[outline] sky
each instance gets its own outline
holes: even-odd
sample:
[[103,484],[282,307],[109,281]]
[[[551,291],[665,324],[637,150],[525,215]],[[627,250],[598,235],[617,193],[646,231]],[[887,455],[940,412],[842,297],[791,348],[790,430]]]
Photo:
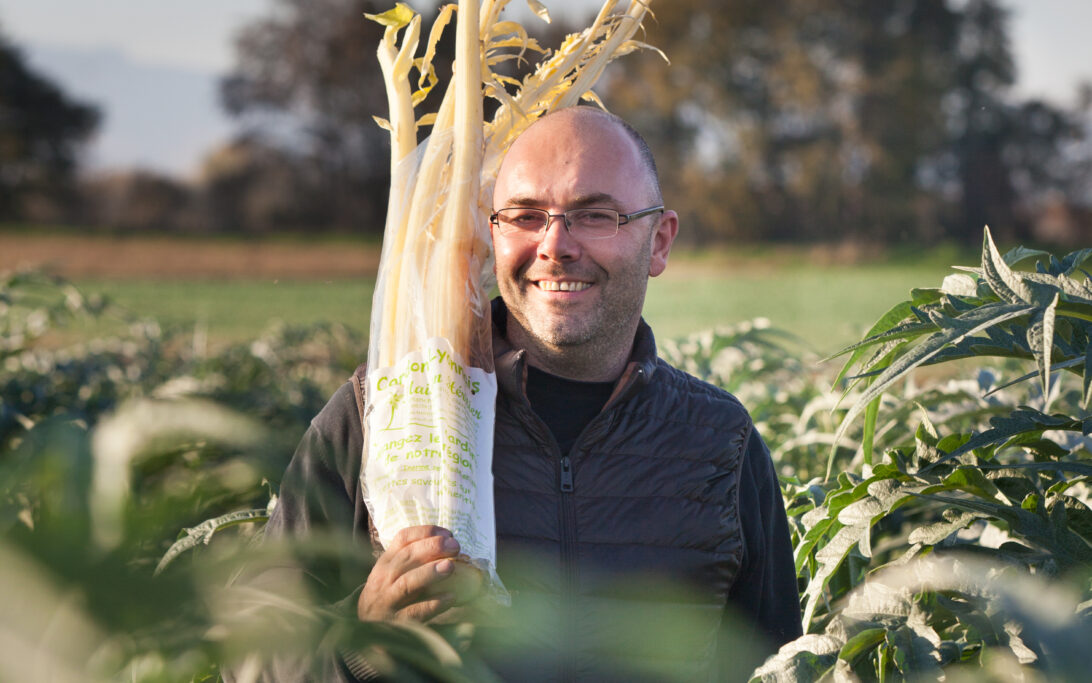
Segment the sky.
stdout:
[[[92,166],[103,168],[139,165],[174,173],[193,174],[210,147],[231,134],[233,122],[218,109],[216,79],[232,65],[232,40],[239,28],[270,11],[272,0],[0,0],[0,26],[7,38],[23,48],[33,66],[58,82],[71,94],[100,103],[106,115],[88,158]],[[1013,16],[1010,23],[1014,54],[1019,68],[1017,90],[1020,95],[1049,98],[1061,104],[1072,104],[1078,80],[1092,81],[1092,43],[1085,34],[1092,23],[1092,0],[1007,0]],[[555,15],[599,6],[598,0],[544,0]]]

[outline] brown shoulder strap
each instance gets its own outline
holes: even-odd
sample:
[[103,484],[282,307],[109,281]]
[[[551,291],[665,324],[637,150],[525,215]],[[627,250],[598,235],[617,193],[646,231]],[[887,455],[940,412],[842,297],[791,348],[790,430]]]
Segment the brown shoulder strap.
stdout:
[[362,426],[364,422],[365,412],[365,392],[364,379],[366,375],[366,363],[362,363],[356,369],[351,377],[351,381],[353,385],[353,391],[358,411],[358,416]]
[[[363,363],[356,368],[350,380],[353,386],[353,392],[358,412],[362,432],[365,432],[365,410],[366,398],[365,391],[366,363]],[[375,526],[369,514],[368,519],[369,534],[373,550],[373,554],[377,557],[384,551]],[[366,448],[366,432],[365,434],[365,450]]]

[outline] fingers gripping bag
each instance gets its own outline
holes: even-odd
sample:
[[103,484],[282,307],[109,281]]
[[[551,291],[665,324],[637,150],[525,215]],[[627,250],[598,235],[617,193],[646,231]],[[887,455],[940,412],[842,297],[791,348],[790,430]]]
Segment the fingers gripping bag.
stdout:
[[[645,45],[632,40],[650,3],[634,1],[622,12],[617,1],[608,0],[590,27],[568,37],[556,51],[546,53],[518,23],[499,20],[508,0],[464,1],[440,9],[421,58],[415,58],[421,38],[421,17],[404,4],[371,18],[387,27],[377,54],[386,80],[390,118],[378,122],[391,133],[391,186],[380,263],[371,314],[361,482],[368,511],[381,545],[387,547],[401,528],[429,523],[448,528],[459,542],[465,560],[482,572],[486,593],[500,604],[508,604],[508,595],[497,573],[492,471],[494,419],[497,388],[491,345],[489,293],[493,284],[489,220],[492,189],[503,151],[518,134],[545,112],[596,99],[590,89],[611,58]],[[415,110],[437,82],[431,63],[439,37],[454,16],[457,20],[454,74],[437,111],[415,118]],[[494,65],[539,53],[544,58],[522,82],[492,71]],[[500,105],[490,123],[483,119],[483,97],[497,99]],[[548,21],[546,9],[536,0],[527,0],[533,11]],[[418,145],[418,130],[431,125],[431,133]]]

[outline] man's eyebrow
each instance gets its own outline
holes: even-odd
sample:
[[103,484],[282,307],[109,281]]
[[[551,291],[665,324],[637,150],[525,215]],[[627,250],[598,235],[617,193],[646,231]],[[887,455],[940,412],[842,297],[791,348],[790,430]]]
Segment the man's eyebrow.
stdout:
[[[597,206],[606,208],[618,205],[618,203],[613,196],[606,193],[594,193],[587,195],[579,196],[568,203],[567,209],[593,207]],[[506,199],[506,206],[517,207],[533,207],[537,208],[543,205],[542,200],[531,196],[513,196]]]

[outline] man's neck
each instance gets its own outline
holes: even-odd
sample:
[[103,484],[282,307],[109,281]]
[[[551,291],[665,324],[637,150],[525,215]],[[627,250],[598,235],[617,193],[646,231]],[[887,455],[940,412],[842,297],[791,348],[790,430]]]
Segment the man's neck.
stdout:
[[513,347],[524,349],[527,355],[527,362],[534,367],[562,378],[587,382],[604,382],[618,380],[631,357],[634,333],[629,333],[627,345],[616,345],[612,348],[599,348],[593,343],[569,347],[555,347],[544,344],[537,338],[523,330],[516,322],[509,317],[506,337]]

